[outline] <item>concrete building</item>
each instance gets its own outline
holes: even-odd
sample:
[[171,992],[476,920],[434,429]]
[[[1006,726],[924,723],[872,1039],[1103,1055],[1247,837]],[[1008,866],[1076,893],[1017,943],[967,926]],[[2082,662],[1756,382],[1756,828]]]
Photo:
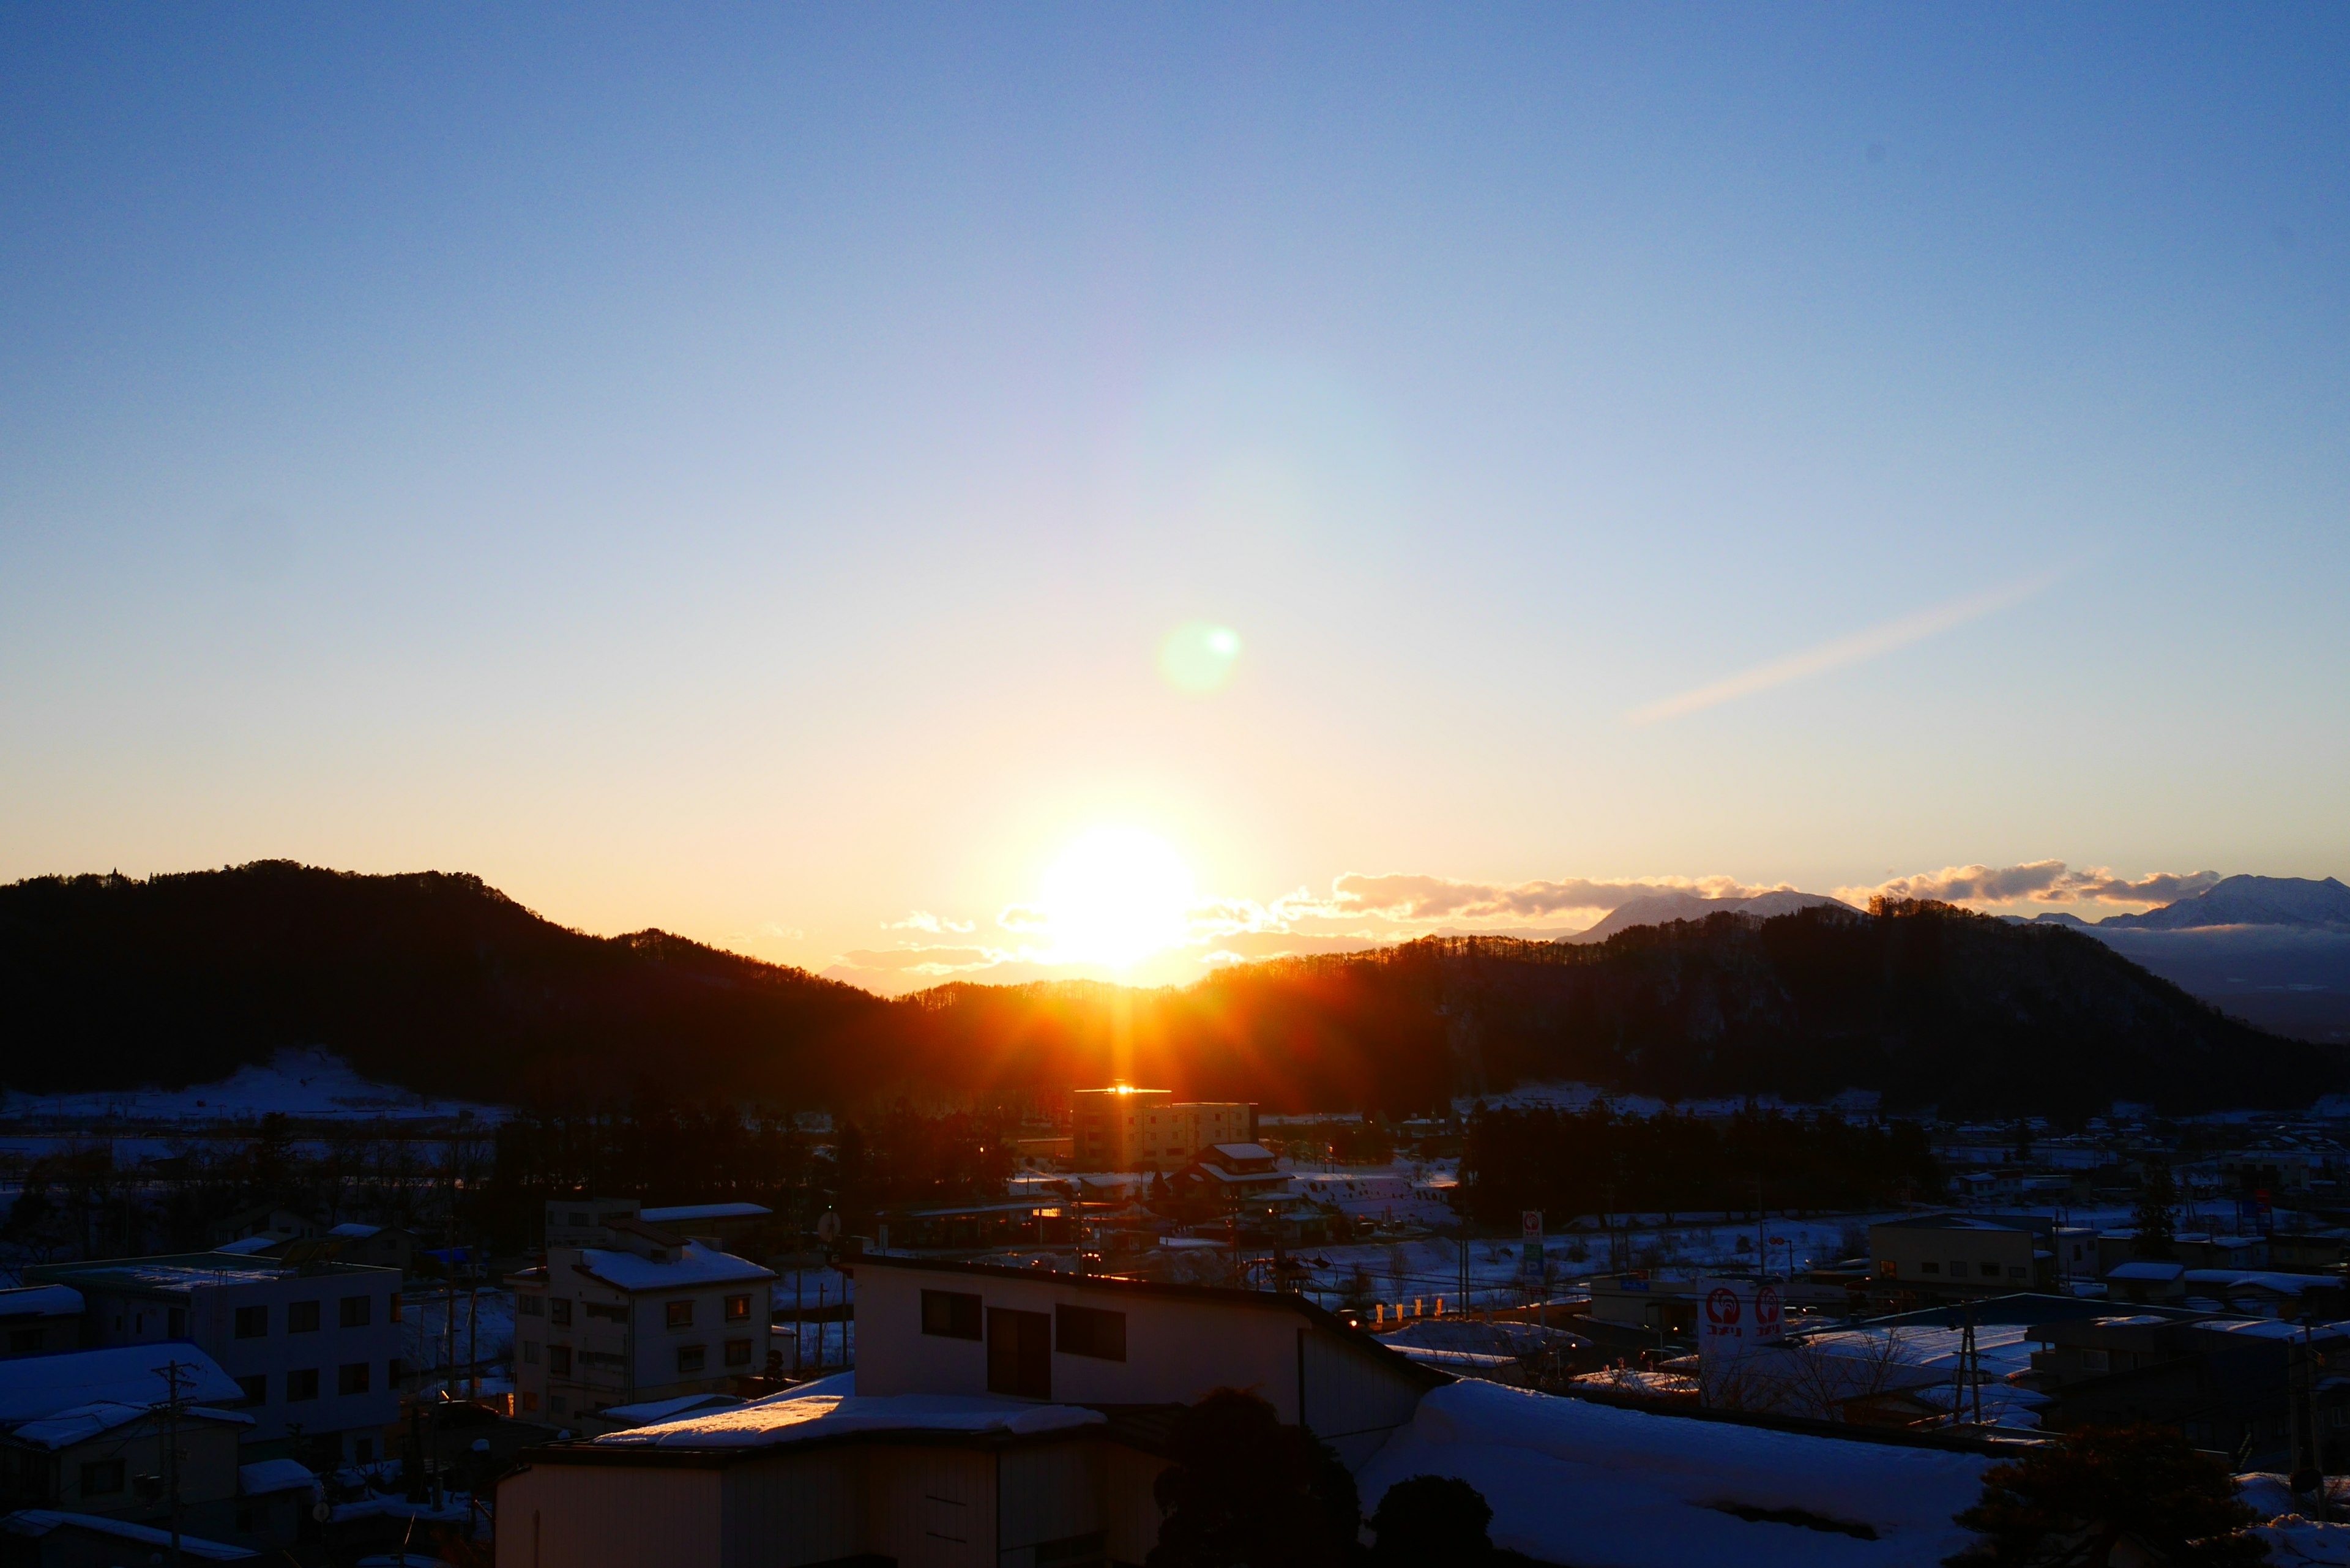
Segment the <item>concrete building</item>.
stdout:
[[858,1261],[858,1370],[775,1398],[535,1450],[497,1491],[499,1568],[603,1568],[652,1562],[689,1568],[891,1562],[907,1568],[1036,1568],[1142,1563],[1154,1546],[1161,1517],[1151,1486],[1167,1463],[1172,1409],[1223,1386],[1253,1388],[1289,1422],[1303,1420],[1357,1466],[1410,1418],[1424,1393],[1451,1380],[1389,1350],[1297,1296],[1059,1274],[994,1265],[868,1255]]
[[216,1252],[32,1266],[24,1271],[27,1282],[68,1285],[85,1300],[82,1342],[91,1347],[193,1345],[215,1362],[242,1392],[235,1408],[253,1420],[244,1438],[248,1459],[288,1453],[292,1424],[302,1428],[300,1459],[314,1465],[369,1461],[380,1456],[383,1434],[398,1418],[400,1343],[400,1275],[393,1270],[336,1262],[301,1264]]
[[1175,1102],[1170,1091],[1118,1087],[1072,1092],[1072,1160],[1076,1170],[1170,1173],[1191,1163],[1199,1151],[1213,1144],[1251,1142],[1254,1137],[1254,1106],[1246,1103]]
[[2054,1220],[2043,1217],[1950,1213],[1915,1216],[1870,1225],[1868,1233],[1875,1289],[1879,1295],[1904,1294],[1936,1300],[2054,1290],[2060,1278]]
[[546,1264],[512,1278],[516,1300],[516,1387],[519,1416],[556,1425],[611,1407],[725,1391],[734,1377],[764,1371],[769,1347],[772,1271],[614,1211],[598,1227],[611,1246],[551,1246]]

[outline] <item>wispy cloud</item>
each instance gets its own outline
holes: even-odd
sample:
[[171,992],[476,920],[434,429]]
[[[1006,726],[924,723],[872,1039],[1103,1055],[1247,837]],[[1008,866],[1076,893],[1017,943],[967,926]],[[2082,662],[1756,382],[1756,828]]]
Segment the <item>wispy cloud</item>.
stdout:
[[1895,878],[1874,888],[1837,888],[1836,896],[1859,905],[1875,896],[1999,905],[2021,902],[2062,903],[2163,904],[2204,892],[2220,879],[2217,872],[2155,873],[2133,879],[2104,867],[2070,868],[2063,860],[2052,859],[2002,867],[1975,864]]
[[975,922],[947,919],[927,911],[916,909],[900,920],[883,923],[883,929],[916,930],[936,934],[951,933],[970,934],[976,929]]
[[1928,639],[2029,599],[2049,588],[2070,570],[2070,566],[2040,574],[2003,587],[1908,615],[1814,647],[1731,677],[1634,710],[1625,715],[1627,722],[1639,727],[1681,717],[1759,692],[1868,659]]

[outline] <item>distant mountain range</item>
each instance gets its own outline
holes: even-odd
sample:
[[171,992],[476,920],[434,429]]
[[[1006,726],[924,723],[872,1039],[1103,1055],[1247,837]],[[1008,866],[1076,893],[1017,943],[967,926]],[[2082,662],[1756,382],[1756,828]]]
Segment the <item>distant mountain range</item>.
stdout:
[[1206,1098],[1252,1098],[1271,1110],[1424,1107],[1531,1081],[1573,1079],[1669,1099],[1756,1094],[1818,1101],[1849,1087],[1879,1092],[1888,1108],[1991,1116],[2038,1113],[2076,1121],[2121,1098],[2174,1110],[2301,1106],[2343,1085],[2345,1054],[2228,1019],[2115,950],[2118,940],[2176,941],[2182,932],[2121,931],[2108,939],[1913,905],[1875,919],[1817,898],[1789,912],[1708,907],[1703,919],[1635,926],[1592,942],[1434,938],[1371,951],[1236,965],[1189,987],[1142,991],[1087,982],[947,986],[894,1000],[654,931],[601,939],[553,925],[468,875],[357,876],[281,862],[179,876],[48,877],[0,888],[0,1082],[44,1092],[213,1082],[292,1046],[332,1050],[370,1078],[445,1098],[608,1104],[620,1096],[749,1098],[795,1107],[1036,1100],[1119,1076]]
[[2067,913],[2044,913],[2035,917],[2035,923],[2052,923],[2111,929],[2182,930],[2234,926],[2268,926],[2350,929],[2350,887],[2333,877],[2318,879],[2239,875],[2226,877],[2205,892],[2141,914],[2119,914],[2092,923]]

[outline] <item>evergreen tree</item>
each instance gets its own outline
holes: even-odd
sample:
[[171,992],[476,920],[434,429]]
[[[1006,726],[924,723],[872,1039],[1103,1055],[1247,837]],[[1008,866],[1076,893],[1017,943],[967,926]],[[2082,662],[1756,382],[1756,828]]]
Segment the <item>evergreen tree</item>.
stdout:
[[2103,1568],[2116,1562],[2165,1563],[2176,1568],[2235,1568],[2266,1561],[2266,1546],[2256,1538],[2232,1533],[2255,1521],[2254,1511],[2238,1500],[2225,1465],[2196,1452],[2178,1432],[2151,1425],[2084,1428],[2066,1434],[2062,1442],[1986,1471],[1982,1499],[1954,1521],[1986,1538],[1946,1561],[1947,1568]]
[[1302,1427],[1282,1425],[1271,1405],[1251,1393],[1218,1388],[1184,1412],[1175,1437],[1176,1464],[1159,1475],[1153,1491],[1163,1515],[1159,1542],[1147,1559],[1148,1568],[1334,1568],[1359,1562],[1359,1501],[1352,1477],[1332,1450]]
[[2176,1184],[2167,1162],[2154,1158],[2147,1162],[2133,1222],[2137,1231],[2132,1251],[2136,1258],[2168,1261],[2175,1256],[2175,1217],[2178,1197]]

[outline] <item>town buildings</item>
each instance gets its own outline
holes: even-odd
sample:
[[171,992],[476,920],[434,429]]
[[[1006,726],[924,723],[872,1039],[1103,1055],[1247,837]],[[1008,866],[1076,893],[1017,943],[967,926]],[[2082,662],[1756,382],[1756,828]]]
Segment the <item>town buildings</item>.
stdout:
[[315,1466],[373,1460],[399,1409],[400,1277],[395,1270],[337,1262],[302,1264],[215,1252],[31,1266],[24,1272],[28,1283],[68,1286],[83,1298],[82,1343],[90,1347],[136,1346],[151,1356],[177,1343],[201,1349],[240,1390],[234,1407],[252,1423],[243,1439],[248,1459],[289,1454]]

